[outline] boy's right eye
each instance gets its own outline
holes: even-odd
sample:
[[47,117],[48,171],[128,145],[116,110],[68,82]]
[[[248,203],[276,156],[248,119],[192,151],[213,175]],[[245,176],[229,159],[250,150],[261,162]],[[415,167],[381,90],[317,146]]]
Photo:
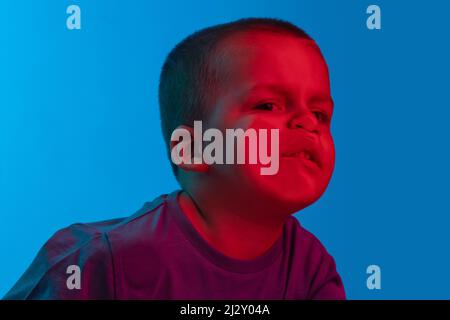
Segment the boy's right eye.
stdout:
[[268,103],[262,103],[255,106],[254,109],[259,110],[269,111],[273,111],[275,108],[275,107],[274,103],[266,102]]

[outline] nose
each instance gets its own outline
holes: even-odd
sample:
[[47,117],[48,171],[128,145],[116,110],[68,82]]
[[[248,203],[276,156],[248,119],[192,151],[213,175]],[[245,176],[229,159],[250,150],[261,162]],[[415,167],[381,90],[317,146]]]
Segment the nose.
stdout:
[[303,113],[304,114],[298,114],[293,117],[290,121],[289,127],[293,129],[303,129],[311,133],[317,134],[319,133],[318,126],[318,121],[315,116],[311,114],[307,114]]

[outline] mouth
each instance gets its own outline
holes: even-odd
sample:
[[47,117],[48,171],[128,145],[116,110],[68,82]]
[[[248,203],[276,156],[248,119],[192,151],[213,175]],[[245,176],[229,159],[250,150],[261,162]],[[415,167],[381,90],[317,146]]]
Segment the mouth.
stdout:
[[302,151],[286,152],[281,155],[285,158],[299,159],[307,163],[312,164],[320,168],[321,168],[321,164],[318,158],[314,153],[307,150],[300,150]]

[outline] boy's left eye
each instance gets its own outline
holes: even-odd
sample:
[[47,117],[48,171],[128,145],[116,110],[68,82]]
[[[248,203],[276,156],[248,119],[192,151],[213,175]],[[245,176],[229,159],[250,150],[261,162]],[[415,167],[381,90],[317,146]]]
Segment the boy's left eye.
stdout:
[[254,109],[261,110],[269,111],[273,111],[275,108],[275,107],[274,103],[270,103],[268,102],[266,103],[262,103],[255,106]]
[[329,119],[327,115],[327,114],[324,113],[320,111],[315,111],[313,112],[314,116],[318,119],[317,120],[323,123],[327,123]]

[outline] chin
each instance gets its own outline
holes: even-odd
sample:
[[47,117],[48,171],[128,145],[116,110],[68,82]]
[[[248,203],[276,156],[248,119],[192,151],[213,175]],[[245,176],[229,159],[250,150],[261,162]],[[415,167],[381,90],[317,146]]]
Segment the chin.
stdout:
[[235,166],[233,172],[228,172],[221,177],[233,177],[229,184],[230,189],[237,192],[236,197],[242,196],[248,201],[254,201],[266,208],[270,207],[282,214],[292,214],[312,204],[319,199],[326,189],[325,176],[321,173],[312,174],[302,169],[292,170],[286,170],[282,168],[276,175],[261,175],[260,170],[258,166],[241,166],[237,171]]
[[260,177],[254,183],[254,193],[260,195],[258,201],[262,201],[267,202],[267,205],[273,206],[278,210],[291,214],[303,209],[318,200],[325,190],[318,181],[315,181],[311,179],[281,179],[275,176],[268,176],[264,177]]
[[294,213],[305,208],[309,206],[315,202],[320,198],[321,193],[314,190],[298,188],[287,190],[286,187],[278,190],[274,195],[274,200],[278,205],[280,207],[284,208],[290,213]]

